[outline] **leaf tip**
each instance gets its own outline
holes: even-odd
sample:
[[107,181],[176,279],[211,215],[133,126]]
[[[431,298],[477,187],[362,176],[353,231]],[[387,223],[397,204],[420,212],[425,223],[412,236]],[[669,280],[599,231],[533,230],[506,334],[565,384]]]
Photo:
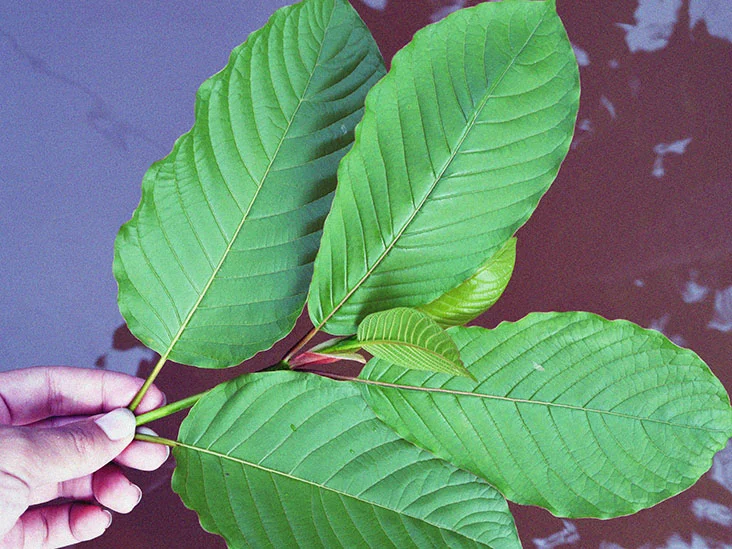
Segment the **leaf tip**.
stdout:
[[460,376],[468,378],[472,380],[473,382],[478,383],[477,379],[464,365],[460,364],[459,374]]

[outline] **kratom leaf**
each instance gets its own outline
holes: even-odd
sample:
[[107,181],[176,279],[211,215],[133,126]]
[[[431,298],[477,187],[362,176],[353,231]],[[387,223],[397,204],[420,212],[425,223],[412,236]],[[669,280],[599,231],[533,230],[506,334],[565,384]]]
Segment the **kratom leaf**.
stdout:
[[489,484],[404,441],[375,417],[355,386],[312,375],[289,372],[274,372],[245,376],[220,385],[196,404],[181,426],[179,440],[184,444],[174,449],[177,466],[171,483],[186,505],[198,512],[203,528],[223,536],[230,548],[423,548],[430,547],[516,549],[521,547],[505,499]]
[[363,120],[357,128],[354,146],[341,163],[338,173],[339,183],[317,257],[307,306],[314,326],[336,335],[354,334],[361,320],[369,313],[404,306],[418,306],[430,302],[470,277],[528,218],[556,175],[570,144],[579,101],[579,76],[576,60],[559,17],[550,2],[488,2],[459,11],[417,33],[412,42],[395,56],[389,73],[368,94]]
[[370,361],[362,373],[364,394],[378,416],[407,439],[462,468],[485,478],[512,501],[544,507],[559,516],[605,518],[628,514],[653,505],[690,487],[711,466],[713,454],[723,448],[732,434],[732,410],[725,389],[695,352],[677,347],[658,332],[641,328],[627,321],[609,321],[589,313],[534,313],[515,323],[501,323],[494,331],[476,327],[448,329],[456,342],[466,367],[479,379],[479,385],[462,378],[404,370],[381,360]]
[[398,308],[375,313],[366,317],[358,328],[358,340],[364,349],[376,357],[384,359],[404,368],[429,371],[471,377],[470,373],[463,366],[458,349],[451,337],[433,320],[426,314],[411,308]]
[[115,243],[114,274],[119,284],[119,307],[132,333],[150,348],[175,361],[205,367],[233,366],[271,345],[290,331],[304,304],[324,220],[332,201],[337,165],[353,141],[353,129],[361,117],[366,90],[384,73],[383,61],[368,30],[346,0],[307,0],[276,12],[264,28],[251,34],[245,43],[234,50],[227,66],[201,86],[196,99],[196,121],[192,129],[177,140],[171,154],[151,167],[143,180],[142,199],[131,220],[122,227]]
[[471,276],[459,285],[428,304],[418,307],[418,310],[426,313],[442,326],[457,326],[466,324],[485,312],[496,303],[506,288],[512,275],[516,257],[516,238],[512,237],[500,248],[498,252],[487,261]]

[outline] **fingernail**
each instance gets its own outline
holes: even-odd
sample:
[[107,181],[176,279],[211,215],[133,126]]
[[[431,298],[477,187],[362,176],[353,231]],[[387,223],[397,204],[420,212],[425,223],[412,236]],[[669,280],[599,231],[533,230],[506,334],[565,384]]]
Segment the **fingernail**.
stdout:
[[158,436],[156,432],[150,428],[143,426],[136,428],[137,433],[146,435],[151,436]]
[[115,441],[130,437],[134,435],[136,422],[134,414],[128,408],[118,408],[96,419],[95,422],[105,433],[110,440]]
[[137,499],[135,505],[135,506],[140,503],[143,494],[142,491],[139,486],[132,484],[132,486],[136,489],[138,496],[137,494]]
[[111,512],[107,511],[108,510],[103,510],[103,513],[107,515],[107,524],[105,527],[105,529],[107,529],[111,526],[113,518]]
[[[158,434],[153,430],[145,426],[141,426],[143,427],[138,427],[136,431],[138,433],[147,435],[152,436],[158,436]],[[168,459],[167,458],[170,454],[170,447],[168,446],[163,446],[166,450],[166,460]]]

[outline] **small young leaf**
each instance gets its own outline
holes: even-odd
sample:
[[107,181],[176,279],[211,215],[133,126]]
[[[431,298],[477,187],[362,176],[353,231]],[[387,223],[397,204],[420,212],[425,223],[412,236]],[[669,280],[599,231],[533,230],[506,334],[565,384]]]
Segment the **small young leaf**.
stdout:
[[361,117],[366,92],[385,72],[383,61],[368,30],[347,0],[307,0],[276,12],[264,28],[251,34],[245,43],[235,49],[226,67],[202,85],[196,99],[196,122],[191,130],[178,139],[170,155],[153,165],[143,180],[142,199],[131,220],[121,228],[115,244],[114,273],[119,285],[118,305],[132,333],[150,348],[177,362],[213,368],[235,365],[270,346],[290,331],[304,304],[323,222],[332,201],[337,165],[353,141],[353,129]]
[[337,362],[341,360],[355,361],[365,365],[366,359],[358,352],[362,347],[354,337],[336,337],[323,342],[314,346],[307,351],[300,354],[289,361],[291,368],[299,368],[306,365],[315,364],[327,364]]
[[371,360],[361,373],[363,393],[379,417],[408,440],[485,479],[516,503],[543,506],[558,516],[606,518],[629,514],[653,505],[690,487],[711,465],[713,454],[723,448],[732,434],[732,409],[724,388],[694,352],[677,347],[658,332],[641,328],[627,321],[609,321],[589,313],[534,313],[515,323],[503,323],[493,330],[457,327],[449,329],[469,370],[479,379],[479,386],[457,377],[404,371],[381,360]]
[[309,295],[308,308],[313,325],[335,335],[353,335],[362,319],[372,312],[399,307],[415,307],[430,302],[467,279],[525,223],[556,176],[570,145],[579,103],[579,72],[574,54],[559,16],[547,1],[486,2],[456,12],[415,34],[414,40],[394,57],[390,72],[368,94],[364,116],[356,132],[354,146],[339,165],[337,192],[324,228]]
[[498,252],[487,261],[470,277],[459,285],[428,304],[418,307],[419,310],[427,314],[443,327],[457,326],[466,324],[486,311],[496,303],[508,285],[514,268],[516,256],[516,238],[512,237],[500,248]]
[[391,310],[374,313],[366,317],[358,328],[358,340],[364,349],[376,357],[384,359],[403,368],[445,373],[473,378],[463,365],[457,347],[452,339],[437,323],[424,313],[411,308],[397,308]]
[[311,350],[302,353],[290,360],[289,364],[291,368],[296,369],[306,366],[325,365],[341,361],[354,361],[362,364],[366,364],[366,359],[358,353],[350,352],[318,353]]
[[224,536],[229,548],[374,548],[391,547],[419,549],[429,547],[517,549],[521,547],[507,504],[497,490],[477,477],[459,469],[406,442],[376,418],[354,385],[294,372],[275,372],[244,376],[218,386],[199,401],[182,424],[179,439],[183,444],[173,450],[177,464],[171,485],[186,505],[197,512],[205,530]]

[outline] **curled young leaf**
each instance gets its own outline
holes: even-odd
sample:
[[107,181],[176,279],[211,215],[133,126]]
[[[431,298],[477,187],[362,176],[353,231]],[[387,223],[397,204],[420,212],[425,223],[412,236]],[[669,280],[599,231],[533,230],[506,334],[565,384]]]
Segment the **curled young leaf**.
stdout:
[[362,364],[366,364],[366,359],[358,353],[354,352],[346,352],[322,353],[314,352],[311,350],[300,354],[289,361],[289,365],[293,370],[307,366],[325,365],[343,361],[354,361]]
[[459,285],[428,304],[416,308],[427,314],[443,327],[465,325],[486,311],[496,303],[508,285],[514,268],[516,256],[516,238],[512,237],[488,260],[472,275]]

